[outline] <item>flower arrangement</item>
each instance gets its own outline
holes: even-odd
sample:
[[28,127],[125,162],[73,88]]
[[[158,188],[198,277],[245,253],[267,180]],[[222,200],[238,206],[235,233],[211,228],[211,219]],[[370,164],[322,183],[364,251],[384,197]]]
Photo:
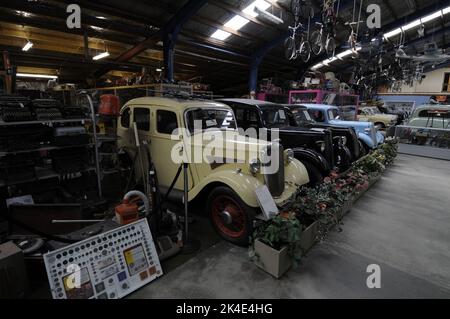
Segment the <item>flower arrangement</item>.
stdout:
[[398,153],[398,140],[391,138],[376,150],[354,163],[348,171],[342,174],[333,171],[329,177],[325,178],[323,183],[314,188],[302,187],[287,203],[283,208],[283,212],[271,220],[263,223],[255,230],[252,240],[253,244],[250,250],[250,256],[255,259],[254,244],[256,239],[277,250],[287,247],[289,255],[294,266],[298,264],[303,253],[299,240],[302,231],[315,222],[319,223],[317,239],[323,240],[333,226],[340,224],[344,207],[347,203],[351,202],[359,195],[370,187],[370,182],[384,171],[386,167],[392,165]]
[[253,244],[250,248],[250,257],[253,259],[257,258],[254,248],[254,244],[255,240],[259,240],[265,244],[277,250],[281,250],[282,248],[287,247],[288,254],[291,259],[293,266],[297,266],[303,253],[300,246],[301,224],[295,213],[291,212],[285,212],[278,215],[272,219],[261,224],[255,229],[252,239]]

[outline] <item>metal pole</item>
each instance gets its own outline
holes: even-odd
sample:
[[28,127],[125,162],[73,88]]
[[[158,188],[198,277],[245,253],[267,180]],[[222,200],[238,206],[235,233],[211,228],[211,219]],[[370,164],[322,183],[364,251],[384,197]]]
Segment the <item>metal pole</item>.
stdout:
[[89,94],[85,93],[89,103],[91,114],[91,118],[93,130],[93,134],[95,147],[95,160],[97,177],[97,181],[99,197],[101,198],[103,197],[102,190],[101,182],[101,178],[100,173],[101,175],[99,160],[98,139],[96,129],[96,116],[95,111],[92,100]]
[[188,190],[189,186],[188,181],[188,163],[183,163],[184,181],[184,195],[183,199],[184,203],[184,208],[185,228],[185,242],[188,242],[188,223],[189,225],[188,216]]

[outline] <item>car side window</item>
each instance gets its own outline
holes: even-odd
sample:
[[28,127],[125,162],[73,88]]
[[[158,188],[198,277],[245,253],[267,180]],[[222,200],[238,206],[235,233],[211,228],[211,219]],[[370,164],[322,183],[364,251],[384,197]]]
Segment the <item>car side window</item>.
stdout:
[[178,127],[177,118],[176,113],[169,111],[162,110],[158,110],[157,113],[157,129],[158,133],[171,135]]
[[255,110],[247,110],[247,128],[250,127],[258,129],[259,127],[259,123],[258,112]]
[[240,108],[236,108],[238,109],[235,109],[235,114],[238,128],[245,128],[245,110]]
[[150,110],[147,108],[135,108],[134,111],[134,121],[137,125],[137,129],[141,131],[149,131],[150,129]]
[[321,123],[325,122],[325,119],[323,111],[317,110],[311,110],[310,113],[313,119],[317,122]]
[[125,128],[129,128],[130,127],[130,123],[131,111],[129,107],[128,107],[122,112],[121,117],[121,126]]

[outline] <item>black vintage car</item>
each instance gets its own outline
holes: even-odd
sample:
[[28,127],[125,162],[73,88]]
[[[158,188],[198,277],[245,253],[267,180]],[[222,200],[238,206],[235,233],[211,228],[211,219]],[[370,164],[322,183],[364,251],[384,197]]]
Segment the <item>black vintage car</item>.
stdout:
[[351,163],[357,160],[361,157],[360,146],[358,141],[358,137],[354,129],[350,128],[335,126],[329,124],[319,123],[312,119],[308,110],[305,106],[299,105],[285,105],[290,109],[298,126],[303,128],[307,128],[311,129],[316,128],[326,128],[330,130],[332,134],[333,139],[335,142],[340,140],[347,147],[350,152],[351,156]]
[[259,133],[260,129],[267,130],[267,139],[271,138],[270,134],[272,129],[278,129],[281,143],[285,149],[289,148],[293,150],[296,158],[304,164],[309,173],[311,186],[319,184],[330,174],[331,170],[336,169],[343,171],[349,168],[352,160],[351,151],[344,145],[345,139],[343,138],[334,139],[331,130],[325,127],[309,128],[299,127],[296,122],[294,117],[288,107],[281,105],[262,101],[243,99],[222,99],[218,101],[230,106],[233,110],[235,114],[238,127],[247,130],[252,127]]

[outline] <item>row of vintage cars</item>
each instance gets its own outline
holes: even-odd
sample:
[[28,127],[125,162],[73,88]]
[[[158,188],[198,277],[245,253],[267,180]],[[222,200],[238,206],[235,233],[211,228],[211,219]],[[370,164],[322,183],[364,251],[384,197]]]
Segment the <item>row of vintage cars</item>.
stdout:
[[[119,143],[130,159],[136,159],[138,151],[135,139],[135,129],[151,155],[144,158],[147,162],[150,158],[156,170],[160,193],[169,200],[182,202],[184,192],[184,177],[178,178],[180,162],[174,161],[174,154],[197,153],[206,147],[205,141],[196,137],[205,131],[213,132],[213,138],[219,147],[212,156],[227,160],[219,161],[213,160],[189,161],[188,182],[188,200],[201,202],[218,233],[227,240],[237,244],[246,245],[252,232],[255,217],[260,214],[260,205],[255,192],[259,187],[266,185],[277,205],[281,206],[293,196],[301,186],[314,186],[321,183],[332,171],[345,171],[357,160],[384,142],[384,137],[373,122],[351,121],[341,121],[339,108],[333,106],[312,104],[298,105],[282,105],[247,99],[225,99],[213,101],[172,98],[145,97],[129,101],[121,110],[118,126]],[[281,160],[276,172],[266,173],[261,158],[276,148],[280,150]],[[258,135],[243,137],[239,128],[245,131],[253,127]],[[262,149],[241,147],[254,144],[263,145]],[[273,142],[271,135],[276,131],[280,139]],[[235,147],[245,153],[242,157],[235,152]],[[136,167],[136,177],[143,176]],[[187,133],[181,134],[182,129]]]

